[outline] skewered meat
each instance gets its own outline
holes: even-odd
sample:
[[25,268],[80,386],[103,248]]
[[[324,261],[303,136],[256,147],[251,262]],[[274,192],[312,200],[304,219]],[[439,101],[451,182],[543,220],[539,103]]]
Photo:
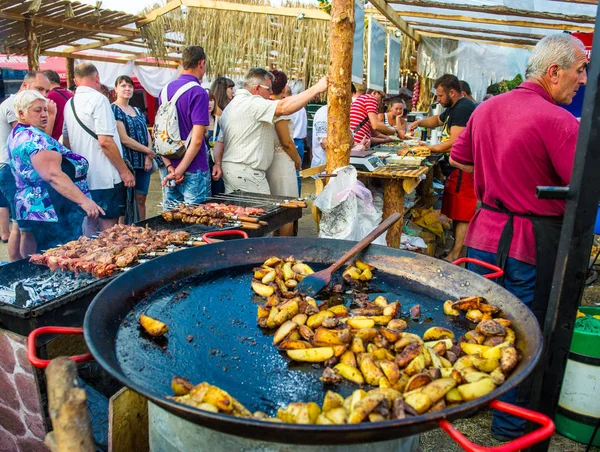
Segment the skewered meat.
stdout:
[[168,222],[175,221],[179,221],[190,224],[202,224],[206,225],[224,227],[227,222],[236,217],[259,216],[265,213],[264,209],[248,207],[244,207],[215,203],[209,203],[204,205],[190,206],[182,205],[177,208],[162,213],[163,219]]
[[100,278],[111,275],[120,268],[126,267],[137,260],[139,255],[163,249],[172,244],[181,244],[191,239],[186,231],[155,230],[136,226],[116,225],[111,228],[100,233],[98,237],[94,239],[83,237],[60,246],[46,251],[43,255],[35,254],[31,256],[30,261],[35,264],[48,266],[52,270],[61,269],[65,271],[83,272],[90,273]]

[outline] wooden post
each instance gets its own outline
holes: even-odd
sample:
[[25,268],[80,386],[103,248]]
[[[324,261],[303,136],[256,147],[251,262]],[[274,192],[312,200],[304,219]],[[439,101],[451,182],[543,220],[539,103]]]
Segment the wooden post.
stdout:
[[353,142],[350,129],[351,82],[352,60],[355,24],[354,19],[354,0],[333,0],[331,12],[331,24],[329,53],[330,57],[329,72],[328,103],[328,128],[326,152],[326,169],[328,173],[332,173],[335,169],[349,165],[350,157],[350,151]]
[[60,357],[51,361],[46,370],[48,394],[48,408],[53,427],[53,431],[46,436],[46,444],[52,452],[91,452],[95,451],[91,425],[87,409],[87,397],[85,391],[77,386],[77,372],[75,363],[69,357]]
[[[384,186],[383,214],[382,219],[385,219],[396,212],[404,214],[404,200],[403,179],[385,179]],[[400,220],[387,230],[386,241],[389,247],[397,248],[400,246],[402,229],[403,225],[403,220]]]
[[27,44],[27,51],[28,71],[35,71],[39,70],[39,44],[35,27],[35,24],[31,18],[27,17],[24,21]]
[[66,88],[68,89],[72,86],[74,85],[74,58],[66,58]]

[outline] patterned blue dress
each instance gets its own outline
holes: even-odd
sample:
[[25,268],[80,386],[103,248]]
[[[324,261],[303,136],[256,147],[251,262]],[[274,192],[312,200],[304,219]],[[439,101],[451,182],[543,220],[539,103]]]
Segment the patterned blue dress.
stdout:
[[[137,114],[136,116],[131,116],[126,113],[118,106],[114,104],[110,104],[116,120],[123,122],[127,135],[131,138],[144,146],[148,146],[148,131],[146,123],[146,118],[139,108],[135,107],[134,108]],[[145,157],[146,154],[130,149],[123,145],[123,157],[129,161],[134,169],[144,169]]]
[[[72,174],[69,174],[74,182],[85,195],[90,197],[86,176],[88,171],[88,163],[85,158],[72,152],[56,140],[37,128],[18,123],[11,133],[7,143],[11,169],[16,181],[17,191],[15,196],[16,220],[24,220],[54,222],[60,221],[53,202],[52,192],[56,201],[56,193],[41,177],[32,165],[31,157],[44,150],[59,152],[63,157],[63,167],[67,166]],[[61,197],[75,209],[81,210],[76,204]]]

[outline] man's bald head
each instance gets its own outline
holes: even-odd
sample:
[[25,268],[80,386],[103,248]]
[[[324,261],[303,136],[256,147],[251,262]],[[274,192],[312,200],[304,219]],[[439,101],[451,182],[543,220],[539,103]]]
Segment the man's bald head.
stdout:
[[89,63],[81,63],[75,67],[74,74],[75,84],[78,86],[86,86],[100,91],[101,83],[100,85],[99,73],[97,69],[93,64]]

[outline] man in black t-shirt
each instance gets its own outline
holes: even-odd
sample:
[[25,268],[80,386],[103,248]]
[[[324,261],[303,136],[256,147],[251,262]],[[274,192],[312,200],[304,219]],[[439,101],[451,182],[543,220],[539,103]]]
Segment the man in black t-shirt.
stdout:
[[[445,109],[441,114],[417,121],[411,124],[410,131],[420,127],[433,128],[444,126],[444,132],[449,138],[437,144],[428,146],[432,152],[450,153],[452,146],[460,134],[466,127],[468,121],[476,106],[473,102],[462,96],[460,83],[457,77],[449,74],[445,74],[434,82],[437,100]],[[442,204],[442,213],[453,220],[454,235],[455,241],[452,249],[445,258],[449,261],[454,261],[463,255],[463,245],[469,223],[476,210],[476,199],[474,191],[474,182],[473,175],[454,168],[446,180]]]

